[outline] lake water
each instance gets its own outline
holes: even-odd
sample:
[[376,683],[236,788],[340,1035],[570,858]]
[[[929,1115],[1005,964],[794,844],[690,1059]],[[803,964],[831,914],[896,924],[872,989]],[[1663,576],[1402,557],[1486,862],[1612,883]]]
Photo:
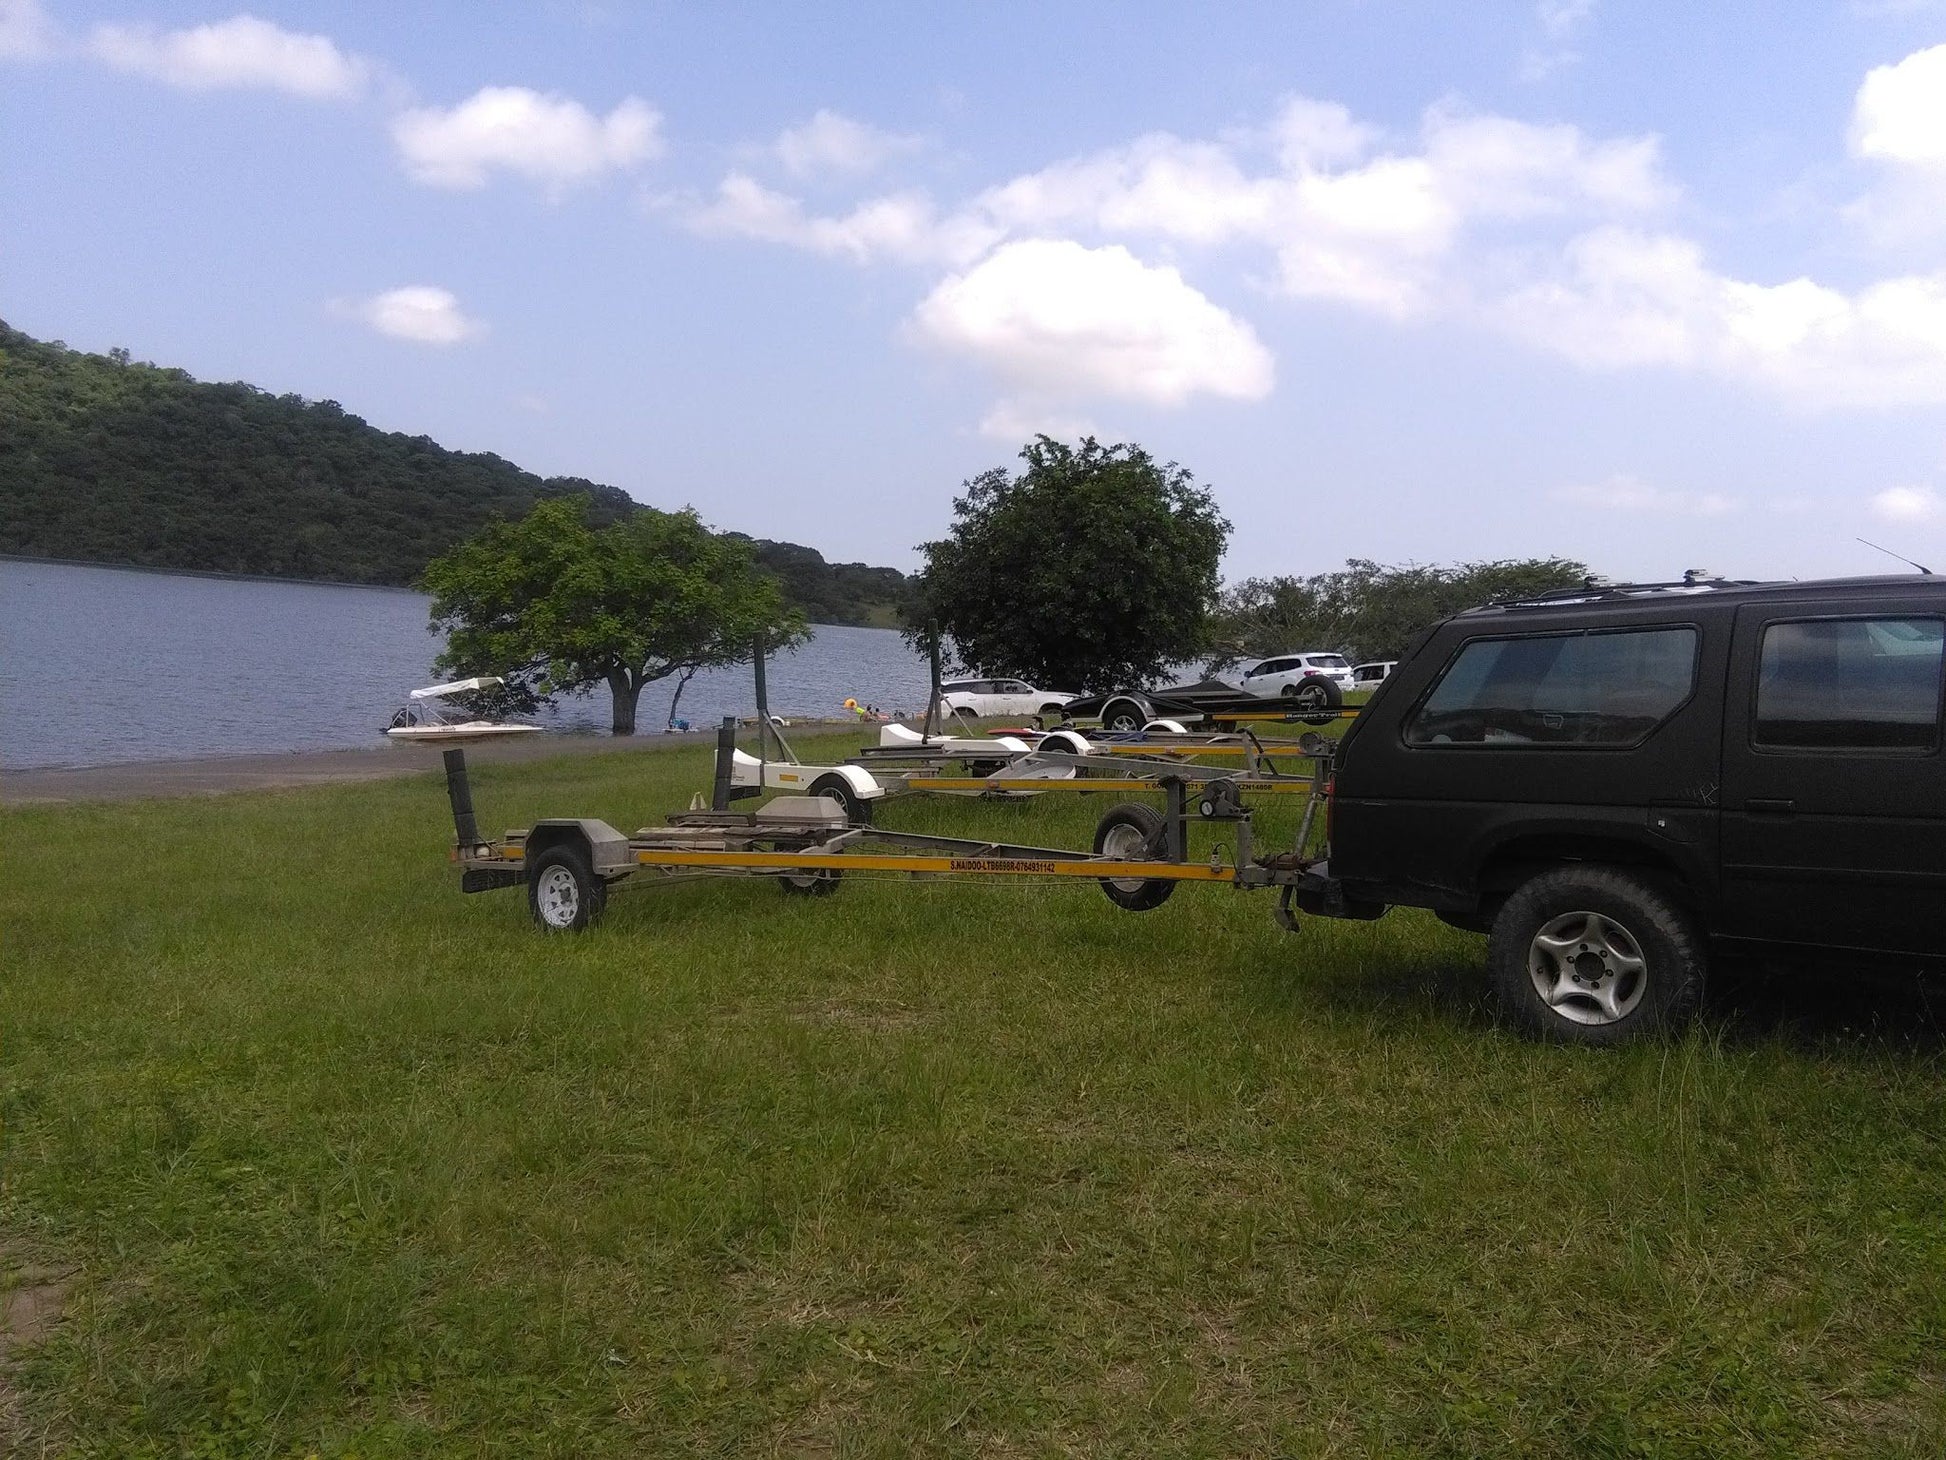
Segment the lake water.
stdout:
[[[428,632],[428,599],[410,591],[232,579],[60,564],[0,561],[0,769],[76,766],[211,755],[374,747],[409,689],[432,682],[430,666],[442,643]],[[841,716],[847,696],[894,711],[924,711],[927,665],[890,630],[821,626],[805,649],[769,661],[768,684],[772,712],[784,716]],[[748,665],[699,675],[683,693],[680,714],[694,726],[710,726],[725,714],[754,714],[753,675]],[[606,731],[610,700],[604,687],[596,696],[563,699],[549,726],[569,730]],[[644,689],[638,728],[656,732],[665,723],[672,684]]]

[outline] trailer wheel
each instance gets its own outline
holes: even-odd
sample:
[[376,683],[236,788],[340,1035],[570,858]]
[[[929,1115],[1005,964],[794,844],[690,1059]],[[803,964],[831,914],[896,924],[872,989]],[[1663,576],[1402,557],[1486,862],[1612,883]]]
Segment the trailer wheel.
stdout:
[[1102,709],[1100,721],[1104,730],[1122,733],[1138,732],[1151,716],[1147,707],[1140,701],[1130,696],[1118,696],[1109,700]]
[[1594,865],[1569,865],[1539,874],[1513,892],[1494,920],[1488,956],[1489,973],[1504,1014],[1527,1032],[1547,1039],[1586,1045],[1616,1045],[1641,1034],[1673,1029],[1687,1018],[1701,994],[1707,962],[1703,941],[1687,911],[1655,883],[1630,871]]
[[537,925],[547,932],[579,932],[593,925],[601,916],[606,904],[607,884],[595,876],[587,856],[579,846],[558,843],[539,854],[529,871],[528,887],[530,911]]
[[[1157,858],[1167,837],[1165,819],[1152,807],[1139,803],[1127,803],[1111,808],[1099,822],[1094,840],[1095,855],[1125,860],[1147,860]],[[1100,884],[1108,899],[1128,912],[1152,910],[1167,901],[1177,886],[1173,880],[1134,878],[1102,878]]]
[[1299,714],[1304,724],[1322,725],[1332,723],[1342,703],[1342,692],[1335,681],[1320,676],[1306,677],[1297,684],[1285,686],[1280,695]]
[[781,888],[786,895],[813,897],[823,897],[832,895],[838,890],[841,874],[837,869],[819,869],[809,872],[781,875],[778,880]]
[[809,789],[811,795],[825,797],[836,801],[842,809],[848,823],[855,825],[870,825],[872,818],[872,805],[859,797],[846,779],[838,774],[827,774],[814,781]]

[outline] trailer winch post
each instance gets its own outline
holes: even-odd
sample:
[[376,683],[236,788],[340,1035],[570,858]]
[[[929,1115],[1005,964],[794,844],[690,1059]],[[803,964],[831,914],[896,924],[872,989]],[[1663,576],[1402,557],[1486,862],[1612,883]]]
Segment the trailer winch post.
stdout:
[[928,624],[927,637],[930,676],[928,705],[921,738],[929,741],[933,736],[941,695],[941,665],[940,636],[937,622]]
[[758,725],[758,743],[760,768],[759,785],[767,785],[767,770],[769,731],[769,714],[767,693],[764,638],[760,633],[754,640],[755,689]]
[[448,795],[454,822],[457,845],[463,849],[476,847],[482,844],[470,792],[470,782],[463,748],[451,748],[443,753]]
[[723,812],[730,810],[736,722],[734,716],[727,715],[722,717],[717,736],[711,806],[712,811]]

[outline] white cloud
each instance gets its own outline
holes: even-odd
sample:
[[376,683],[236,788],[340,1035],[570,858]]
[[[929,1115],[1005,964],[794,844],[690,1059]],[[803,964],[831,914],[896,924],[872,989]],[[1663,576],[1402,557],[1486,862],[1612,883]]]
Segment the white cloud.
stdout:
[[1146,237],[1203,250],[1241,245],[1269,250],[1278,288],[1294,297],[1332,299],[1402,317],[1426,313],[1448,292],[1448,262],[1469,235],[1536,218],[1589,221],[1641,215],[1665,206],[1676,194],[1661,174],[1658,142],[1649,136],[1597,142],[1568,125],[1542,126],[1440,106],[1425,113],[1417,150],[1380,151],[1381,134],[1334,102],[1289,98],[1266,129],[1209,142],[1153,133],[1118,147],[1061,161],[983,190],[952,211],[938,212],[922,194],[904,193],[866,201],[848,215],[809,216],[800,201],[736,172],[725,178],[710,203],[666,202],[700,232],[758,238],[852,259],[942,260],[962,266],[1005,239],[1070,237],[1092,245]]
[[494,171],[504,171],[556,188],[591,179],[606,171],[632,167],[661,154],[660,115],[642,99],[627,97],[602,119],[572,99],[517,87],[487,87],[451,109],[427,108],[408,110],[394,119],[392,130],[405,169],[412,180],[432,186],[467,190],[484,186]]
[[464,314],[454,293],[437,286],[417,285],[397,288],[340,306],[340,310],[388,337],[439,346],[450,346],[485,333],[485,324]]
[[1376,129],[1356,121],[1342,104],[1298,96],[1287,98],[1271,129],[1279,161],[1286,171],[1299,172],[1349,163],[1367,154],[1380,137]]
[[1595,0],[1540,0],[1535,9],[1543,43],[1529,46],[1523,50],[1518,71],[1521,80],[1539,81],[1579,62],[1580,54],[1571,43],[1573,35],[1591,16],[1595,8]]
[[1561,276],[1517,290],[1490,311],[1496,321],[1524,339],[1588,367],[1668,366],[1706,371],[1763,384],[1810,405],[1883,406],[1946,402],[1946,273],[1885,279],[1850,294],[1801,278],[1777,284],[1746,282],[1712,270],[1699,245],[1686,239],[1610,228],[1593,231],[1572,241]]
[[1034,399],[1010,399],[996,402],[979,423],[978,432],[987,438],[1005,442],[1022,443],[1042,434],[1065,442],[1078,442],[1085,437],[1100,434],[1093,422],[1086,417],[1072,413],[1057,404]]
[[1542,126],[1436,106],[1425,114],[1419,152],[1376,152],[1378,134],[1335,104],[1297,97],[1288,101],[1266,136],[1277,166],[1253,171],[1235,144],[1191,141],[1160,133],[1016,178],[979,195],[966,210],[1012,233],[1087,233],[1108,238],[1140,233],[1200,247],[1245,242],[1273,250],[1281,290],[1297,297],[1335,299],[1402,317],[1424,313],[1442,294],[1444,264],[1468,233],[1538,217],[1631,217],[1663,207],[1676,191],[1661,175],[1658,142],[1649,136],[1597,143],[1569,125]]
[[1103,398],[1177,407],[1198,394],[1257,401],[1270,393],[1274,375],[1273,359],[1248,326],[1187,285],[1174,267],[1145,265],[1121,246],[1090,249],[1066,240],[1024,240],[1003,246],[971,270],[944,280],[918,307],[911,323],[917,337],[944,350],[976,360],[1005,382],[1015,401],[1050,402]]
[[1941,505],[1939,495],[1929,488],[1907,486],[1890,488],[1875,495],[1871,501],[1871,509],[1877,517],[1895,523],[1914,523],[1930,521],[1939,516]]
[[1556,39],[1564,38],[1585,21],[1595,10],[1595,0],[1538,0],[1537,16],[1545,33]]
[[0,59],[37,60],[50,56],[58,46],[59,38],[56,29],[37,0],[0,0]]
[[1654,211],[1674,201],[1678,191],[1661,174],[1659,141],[1648,136],[1601,142],[1591,141],[1578,128],[1565,124],[1539,125],[1491,115],[1473,115],[1442,106],[1427,114],[1424,155],[1443,197],[1465,218],[1502,219],[1567,214],[1581,210],[1626,214]]
[[276,90],[311,99],[342,100],[361,95],[373,71],[369,61],[342,51],[327,37],[291,32],[247,14],[227,20],[175,31],[160,31],[146,24],[98,24],[91,33],[87,48],[96,58],[115,69],[143,75],[186,89],[258,88]]
[[[1250,251],[1270,264],[1256,276],[1287,298],[1328,301],[1398,320],[1457,319],[1505,334],[1589,369],[1667,369],[1708,373],[1818,408],[1946,404],[1946,270],[1908,272],[1841,288],[1810,277],[1748,278],[1715,266],[1697,241],[1657,225],[1679,198],[1654,136],[1594,137],[1569,124],[1538,124],[1443,104],[1428,108],[1410,142],[1388,137],[1335,103],[1295,97],[1264,128],[1201,141],[1158,132],[1008,179],[942,211],[918,192],[870,198],[847,213],[813,216],[798,199],[733,173],[710,201],[670,203],[697,231],[757,238],[857,261],[939,262],[962,272],[938,286],[915,317],[920,334],[987,361],[1035,412],[1094,394],[1154,398],[1104,375],[1144,356],[1128,331],[1097,350],[1108,324],[1087,314],[1101,281],[1117,271],[1156,274],[1127,251],[1150,241],[1170,250],[1187,272],[1227,252]],[[1920,159],[1936,142],[1946,163],[1946,46],[1876,71],[1861,88],[1854,144],[1863,155]],[[1248,340],[1230,358],[1260,358],[1266,391],[1270,358],[1244,324],[1218,309],[1170,269],[1175,286]],[[1569,34],[1591,7],[1564,2],[1536,13],[1542,33]],[[983,311],[1006,323],[988,335],[969,321]],[[1086,361],[1060,389],[1067,351]],[[1058,264],[1076,276],[1058,287],[1044,282]],[[1931,175],[1908,167],[1901,183],[1914,188]],[[1183,393],[1254,395],[1201,384]]]
[[1909,164],[1946,164],[1946,43],[1913,53],[1894,65],[1876,67],[1868,73],[1855,98],[1851,138],[1854,151],[1864,157]]
[[1610,511],[1665,515],[1719,516],[1735,511],[1740,505],[1737,499],[1720,493],[1689,493],[1654,487],[1630,475],[1617,474],[1602,482],[1571,485],[1555,492],[1557,499],[1568,503]]
[[998,240],[1000,231],[964,214],[942,219],[924,194],[909,192],[868,199],[843,216],[809,216],[799,199],[767,187],[744,173],[732,173],[724,179],[708,205],[680,198],[666,201],[692,230],[707,236],[732,236],[788,245],[861,263],[885,259],[907,263],[937,262],[952,265],[968,263]]
[[826,173],[859,174],[871,172],[897,156],[917,150],[922,144],[920,138],[887,132],[821,108],[808,122],[782,132],[774,145],[774,153],[790,175],[801,180]]

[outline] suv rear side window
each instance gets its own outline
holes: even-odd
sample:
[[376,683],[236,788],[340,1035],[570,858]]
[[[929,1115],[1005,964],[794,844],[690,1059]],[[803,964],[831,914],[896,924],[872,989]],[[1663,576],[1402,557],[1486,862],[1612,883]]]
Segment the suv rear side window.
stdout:
[[1946,621],[1919,618],[1818,620],[1772,623],[1765,628],[1760,656],[1754,743],[1769,748],[1931,751],[1939,742],[1943,647],[1946,643]]
[[1622,748],[1640,744],[1690,697],[1694,684],[1699,634],[1693,626],[1676,626],[1577,634],[1544,634],[1467,642],[1405,728],[1406,744],[1418,746],[1536,746],[1582,748]]

